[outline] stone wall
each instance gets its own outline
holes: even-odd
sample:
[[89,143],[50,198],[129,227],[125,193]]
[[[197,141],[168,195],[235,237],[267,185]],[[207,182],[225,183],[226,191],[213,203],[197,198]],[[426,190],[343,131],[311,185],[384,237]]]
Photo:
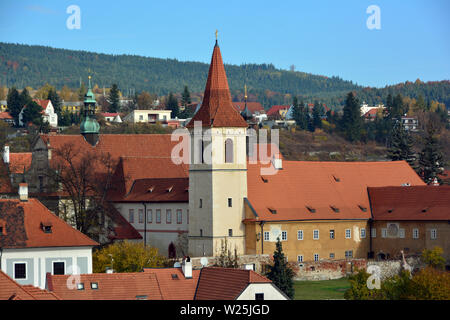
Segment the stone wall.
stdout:
[[[240,255],[238,262],[240,268],[245,268],[245,265],[254,265],[254,270],[258,273],[263,273],[264,266],[270,262],[270,255]],[[193,269],[198,269],[202,268],[201,261],[202,257],[192,257],[191,260]],[[215,265],[217,257],[204,257],[207,262],[206,266],[210,267]]]
[[352,273],[357,269],[366,268],[366,259],[352,259],[350,260],[324,260],[316,262],[309,262],[299,263],[296,272],[295,280],[325,280],[338,279],[346,276]]
[[[373,261],[371,260],[367,262],[367,266],[374,265],[380,267],[381,280],[391,277],[400,273],[401,269],[402,260],[391,260]],[[406,258],[407,263],[412,267],[413,272],[421,268],[425,267],[425,265],[418,256],[412,256]]]

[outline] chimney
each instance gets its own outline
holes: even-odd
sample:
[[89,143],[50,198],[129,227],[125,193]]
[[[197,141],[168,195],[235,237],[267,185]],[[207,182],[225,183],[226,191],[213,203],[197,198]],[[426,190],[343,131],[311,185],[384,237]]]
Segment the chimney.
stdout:
[[20,201],[27,201],[28,199],[28,184],[23,182],[19,184],[19,197]]
[[4,146],[3,155],[3,160],[5,164],[9,164],[10,160],[10,152],[9,145],[5,144]]
[[192,278],[192,264],[189,256],[188,256],[183,260],[182,267],[182,271],[186,279],[191,278]]

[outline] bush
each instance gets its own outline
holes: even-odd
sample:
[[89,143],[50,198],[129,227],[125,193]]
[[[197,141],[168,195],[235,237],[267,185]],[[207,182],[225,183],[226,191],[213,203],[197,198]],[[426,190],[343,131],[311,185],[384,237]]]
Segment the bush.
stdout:
[[446,260],[443,256],[443,249],[437,246],[432,249],[433,250],[424,249],[422,253],[422,258],[423,262],[427,264],[429,266],[434,268],[443,270],[445,267]]

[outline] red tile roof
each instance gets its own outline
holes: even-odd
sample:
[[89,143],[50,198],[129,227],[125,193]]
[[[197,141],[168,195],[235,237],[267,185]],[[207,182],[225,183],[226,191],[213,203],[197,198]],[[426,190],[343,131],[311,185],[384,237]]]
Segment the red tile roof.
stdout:
[[[84,284],[84,290],[71,289],[67,287],[67,283],[68,275],[47,275],[47,284],[49,289],[60,297],[65,300],[135,300],[139,297],[150,300],[192,300],[194,296],[200,271],[194,269],[192,273],[192,278],[188,279],[185,278],[180,268],[150,268],[138,273],[117,273],[109,274],[105,273],[87,274],[80,275],[79,282]],[[98,289],[91,289],[91,283],[98,283]],[[176,278],[171,276],[176,274]]]
[[7,194],[16,193],[16,191],[12,186],[8,171],[4,163],[0,158],[0,194]]
[[[63,300],[135,300],[139,298],[151,300],[234,300],[250,283],[271,283],[271,281],[251,270],[209,267],[205,267],[200,270],[192,270],[192,278],[185,278],[181,268],[145,268],[141,273],[112,273],[82,274],[77,281],[84,284],[84,290],[77,290],[75,285],[73,289],[67,287],[68,275],[55,275],[47,274],[47,288]],[[91,289],[91,283],[97,283],[98,289]]]
[[188,192],[189,182],[189,178],[162,178],[160,179],[139,179],[135,181],[129,193],[120,199],[115,198],[115,201],[126,202],[189,202],[189,196]]
[[260,112],[260,113],[265,111],[261,103],[257,102],[246,102],[248,103],[242,102],[232,102],[233,106],[237,111],[242,112],[245,108],[245,104],[247,104],[247,107],[253,115],[256,112]]
[[403,187],[369,187],[368,191],[371,203],[373,220],[395,220],[430,221],[439,220],[450,221],[450,186],[405,186]]
[[114,224],[113,233],[108,236],[110,240],[142,239],[142,237],[138,231],[130,224],[114,206],[115,205],[109,204],[108,209],[109,215],[112,220]]
[[233,300],[237,298],[250,283],[271,283],[271,281],[251,270],[226,268],[206,267],[201,269],[199,280],[195,296],[195,300]]
[[0,120],[13,120],[13,118],[10,114],[9,112],[0,112]]
[[[17,199],[0,199],[0,219],[6,222],[6,236],[0,237],[0,247],[7,248],[57,247],[71,247],[96,246],[99,244],[72,227],[51,212],[40,202],[36,199],[28,199],[28,201],[21,201]],[[43,223],[52,225],[52,233],[46,233],[43,230]]]
[[278,114],[280,110],[288,110],[290,107],[290,105],[273,105],[267,112],[267,116],[269,116]]
[[32,157],[32,153],[30,152],[26,152],[24,153],[10,153],[10,160],[9,169],[11,173],[22,174],[24,171],[28,171],[31,165]]
[[177,178],[188,178],[189,174],[188,173],[189,168],[187,164],[174,164],[170,158],[163,157],[159,158],[147,157],[121,157],[114,174],[113,181],[114,189],[111,190],[108,195],[108,199],[112,201],[119,201],[125,197],[130,191],[136,180],[148,179]]
[[39,288],[34,287],[30,285],[22,286],[16,282],[5,273],[0,270],[0,300],[60,300],[55,294]]
[[194,121],[200,121],[204,127],[247,127],[247,124],[240,114],[233,106],[221,54],[219,47],[216,42],[212,56],[202,104],[200,108],[191,120],[185,127],[191,128],[194,127]]
[[[247,179],[248,183],[248,200],[257,216],[247,218],[247,220],[260,220],[275,221],[329,219],[337,220],[342,219],[367,219],[371,218],[367,187],[390,186],[401,186],[404,182],[413,185],[426,185],[407,163],[403,161],[393,162],[318,162],[296,161],[283,161],[283,169],[278,171],[273,175],[261,173],[261,168],[265,167],[260,164],[248,165]],[[269,208],[276,209],[276,214],[272,213]],[[338,208],[339,212],[334,211],[331,206]]]
[[181,268],[145,268],[144,273],[154,274],[157,280],[159,285],[159,289],[163,300],[193,300],[194,298],[195,292],[200,274],[200,270],[192,270],[192,278],[185,278]]

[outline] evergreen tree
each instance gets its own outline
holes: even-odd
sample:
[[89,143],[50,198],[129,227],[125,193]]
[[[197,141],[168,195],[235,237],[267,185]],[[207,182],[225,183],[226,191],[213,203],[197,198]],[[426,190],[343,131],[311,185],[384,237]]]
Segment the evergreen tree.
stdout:
[[419,155],[419,174],[426,184],[431,184],[436,178],[440,184],[441,182],[439,175],[443,170],[443,157],[439,142],[436,136],[436,129],[429,123],[427,127],[427,135],[425,138],[425,144],[422,150]]
[[276,249],[273,255],[274,262],[273,266],[269,266],[269,271],[266,275],[268,279],[269,279],[282,291],[291,299],[294,297],[294,291],[293,282],[294,272],[289,266],[282,250],[282,245],[280,240],[278,237],[276,245]]
[[42,107],[34,101],[31,101],[31,102],[27,104],[25,109],[24,110],[23,114],[22,123],[23,123],[25,127],[30,122],[36,125],[41,126],[43,121],[42,120]]
[[20,113],[22,108],[21,101],[19,94],[19,93],[15,87],[13,87],[9,89],[7,96],[7,102],[8,110],[11,115],[14,119],[16,125],[18,125],[19,121],[18,120],[19,113]]
[[167,100],[166,107],[167,110],[172,110],[171,117],[173,119],[179,116],[179,110],[178,101],[176,97],[171,93],[170,93]]
[[297,126],[301,128],[302,130],[301,126],[302,118],[301,120],[302,115],[300,109],[297,96],[294,96],[292,106],[292,116],[293,120],[295,120]]
[[323,106],[317,101],[315,101],[314,106],[312,112],[312,116],[315,129],[316,128],[322,128],[322,122],[323,110]]
[[55,113],[57,113],[58,117],[61,117],[61,111],[62,103],[60,98],[55,89],[51,88],[49,91],[47,99],[48,99],[51,101],[54,108]]
[[191,103],[191,99],[189,89],[188,91],[188,86],[185,85],[184,88],[184,90],[182,94],[181,103],[184,107],[185,106]]
[[349,141],[359,141],[361,138],[362,129],[363,125],[363,121],[361,116],[360,105],[358,100],[353,92],[349,92],[347,96],[343,110],[343,115],[341,121],[340,128],[343,133],[345,138]]
[[19,96],[21,109],[26,105],[32,101],[32,99],[27,89],[28,88],[24,88],[20,94]]
[[391,133],[390,143],[390,147],[388,149],[388,158],[394,161],[398,161],[403,160],[407,161],[412,168],[416,169],[416,156],[413,150],[413,141],[411,136],[408,131],[404,127],[401,121],[397,121],[394,126]]
[[119,95],[119,90],[117,84],[113,84],[110,90],[108,98],[109,105],[108,108],[108,112],[114,113],[118,112],[120,106]]
[[78,101],[84,101],[84,98],[87,92],[86,86],[85,86],[84,82],[81,82],[81,85],[78,91]]

